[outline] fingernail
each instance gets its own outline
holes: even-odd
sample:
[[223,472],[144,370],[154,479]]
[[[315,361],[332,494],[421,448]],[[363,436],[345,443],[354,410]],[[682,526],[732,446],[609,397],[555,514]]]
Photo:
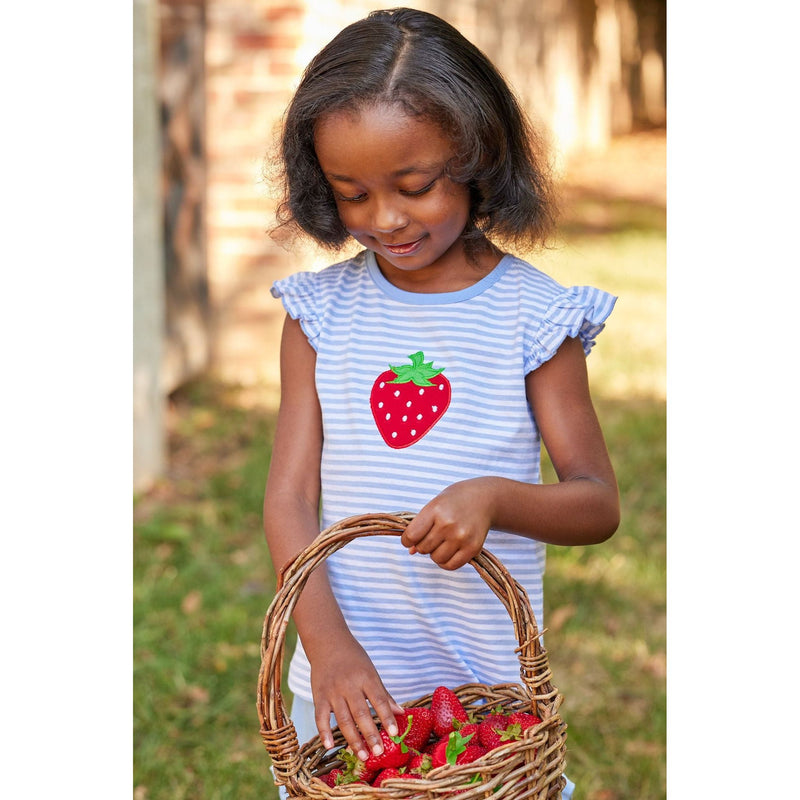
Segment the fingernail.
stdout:
[[369,753],[366,749],[363,749],[359,750],[358,756],[361,761],[366,761],[369,757]]
[[382,754],[383,750],[382,746],[379,744],[377,744],[373,746],[373,754],[377,756]]
[[396,725],[394,724],[390,724],[389,728],[388,726],[388,731],[391,736],[394,736],[398,735],[398,729]]

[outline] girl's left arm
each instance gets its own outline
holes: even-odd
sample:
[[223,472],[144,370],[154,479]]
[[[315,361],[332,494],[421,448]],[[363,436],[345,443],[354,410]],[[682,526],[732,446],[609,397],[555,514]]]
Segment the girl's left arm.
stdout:
[[536,485],[499,477],[481,477],[454,483],[423,507],[404,533],[401,541],[410,551],[430,554],[434,561],[445,569],[457,569],[480,551],[489,529],[502,530],[555,545],[582,545],[598,543],[608,539],[617,530],[620,515],[618,487],[600,426],[590,396],[585,355],[580,340],[567,338],[552,358],[527,375],[526,383],[527,396],[543,440],[558,477],[557,484]]

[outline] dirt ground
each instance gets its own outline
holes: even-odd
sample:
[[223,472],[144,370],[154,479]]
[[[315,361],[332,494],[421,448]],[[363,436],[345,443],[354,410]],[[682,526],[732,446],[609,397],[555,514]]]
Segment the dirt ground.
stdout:
[[565,187],[578,188],[615,198],[637,200],[666,207],[667,157],[667,140],[665,128],[634,133],[614,139],[608,149],[599,153],[592,153],[574,157],[568,164],[565,173]]

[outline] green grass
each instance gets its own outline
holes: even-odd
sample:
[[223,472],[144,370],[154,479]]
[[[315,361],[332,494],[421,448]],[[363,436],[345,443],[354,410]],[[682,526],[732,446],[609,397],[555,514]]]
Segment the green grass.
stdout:
[[[277,797],[259,734],[255,700],[262,622],[274,588],[274,575],[261,530],[261,503],[275,418],[269,409],[244,407],[235,389],[204,380],[183,388],[172,398],[169,476],[135,503],[134,566],[134,800],[268,800]],[[569,225],[563,247],[535,260],[562,282],[595,284],[621,297],[588,362],[596,404],[620,484],[623,512],[621,529],[605,544],[586,548],[550,548],[545,583],[547,644],[554,680],[566,699],[563,709],[568,725],[568,774],[578,785],[577,800],[662,800],[665,796],[666,661],[665,538],[666,468],[664,377],[665,234],[663,216],[635,208],[628,226],[625,205],[615,205],[604,230],[580,222]]]

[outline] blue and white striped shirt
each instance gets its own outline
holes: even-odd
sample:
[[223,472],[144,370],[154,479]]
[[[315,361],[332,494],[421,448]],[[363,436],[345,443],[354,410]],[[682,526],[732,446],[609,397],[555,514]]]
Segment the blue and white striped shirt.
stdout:
[[[450,293],[424,294],[402,291],[384,279],[370,250],[318,272],[302,272],[276,282],[272,289],[292,318],[298,319],[316,354],[316,384],[323,417],[322,492],[322,528],[351,515],[418,510],[443,489],[457,481],[488,475],[540,483],[540,436],[525,394],[525,375],[553,356],[565,337],[580,337],[587,355],[617,298],[591,287],[566,288],[519,258],[506,254],[492,272],[468,288]],[[519,671],[513,627],[505,608],[471,566],[447,572],[422,555],[409,556],[397,537],[372,537],[354,541],[326,560],[330,581],[349,627],[372,659],[388,691],[399,703],[418,698],[442,684],[519,682]],[[369,401],[377,378],[393,366],[409,364],[409,356],[420,352],[445,379],[452,397],[443,413],[428,430],[404,447],[388,445]],[[545,563],[545,544],[511,534],[490,530],[485,544],[527,590],[538,625],[542,627],[542,579]],[[296,695],[311,700],[309,664],[299,644],[290,666],[289,686]]]

